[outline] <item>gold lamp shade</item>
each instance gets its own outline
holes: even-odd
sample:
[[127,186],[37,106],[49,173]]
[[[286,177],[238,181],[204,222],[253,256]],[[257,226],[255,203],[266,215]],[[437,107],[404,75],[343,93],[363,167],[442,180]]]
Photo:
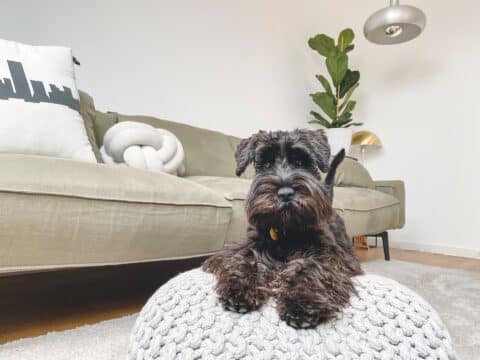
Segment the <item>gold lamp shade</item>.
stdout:
[[380,139],[377,135],[372,132],[368,131],[360,131],[353,133],[351,144],[355,145],[360,147],[360,162],[364,164],[364,159],[367,148],[378,148],[382,147],[382,143]]
[[357,145],[361,147],[382,147],[382,143],[380,139],[377,135],[372,132],[368,131],[358,131],[353,134],[351,144],[353,145]]

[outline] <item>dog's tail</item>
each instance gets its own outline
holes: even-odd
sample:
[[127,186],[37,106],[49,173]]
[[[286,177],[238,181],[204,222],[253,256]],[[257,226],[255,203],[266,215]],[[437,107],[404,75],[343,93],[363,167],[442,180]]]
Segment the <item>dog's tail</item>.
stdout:
[[341,149],[335,156],[332,161],[330,165],[329,170],[326,176],[325,181],[325,185],[329,188],[331,196],[333,196],[333,189],[336,171],[337,168],[344,159],[345,157],[345,149]]

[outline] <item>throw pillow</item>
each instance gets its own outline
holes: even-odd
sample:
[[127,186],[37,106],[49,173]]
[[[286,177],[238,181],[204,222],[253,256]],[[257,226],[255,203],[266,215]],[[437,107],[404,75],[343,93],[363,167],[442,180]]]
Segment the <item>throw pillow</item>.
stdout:
[[96,116],[96,112],[94,102],[91,96],[83,91],[79,90],[80,106],[80,112],[84,121],[85,126],[88,138],[91,146],[95,155],[97,162],[102,163],[103,161],[101,157],[98,145],[95,138],[95,134],[94,125]]
[[62,47],[32,46],[5,40],[0,40],[0,152],[41,155],[68,158],[80,161],[91,162],[96,162],[95,157],[88,139],[83,119],[80,114],[79,94],[76,87],[71,49]]

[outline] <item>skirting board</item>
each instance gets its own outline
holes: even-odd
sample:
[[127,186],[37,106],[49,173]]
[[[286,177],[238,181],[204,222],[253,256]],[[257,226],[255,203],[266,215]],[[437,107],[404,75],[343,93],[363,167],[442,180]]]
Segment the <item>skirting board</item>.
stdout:
[[390,248],[395,248],[420,251],[441,254],[454,256],[471,258],[480,259],[480,249],[474,249],[453,247],[436,244],[426,244],[410,242],[390,240]]

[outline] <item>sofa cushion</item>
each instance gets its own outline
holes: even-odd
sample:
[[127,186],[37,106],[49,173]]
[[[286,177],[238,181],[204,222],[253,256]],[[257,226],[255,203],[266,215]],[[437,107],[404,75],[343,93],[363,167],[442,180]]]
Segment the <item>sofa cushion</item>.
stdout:
[[0,153],[33,154],[72,159],[79,161],[95,163],[96,159],[89,142],[83,118],[80,114],[79,94],[75,82],[75,75],[71,49],[63,47],[51,46],[33,46],[0,39],[0,108]]
[[394,196],[395,198],[399,200],[401,208],[401,216],[397,228],[402,228],[405,224],[405,183],[401,180],[376,180],[375,183],[375,190]]
[[373,189],[375,186],[374,182],[366,168],[359,162],[353,159],[347,157],[339,166],[336,173],[335,181],[335,185],[338,186],[348,187],[350,186],[368,188]]
[[100,154],[99,148],[96,141],[95,136],[94,126],[95,118],[95,109],[94,102],[91,96],[84,92],[79,90],[80,106],[80,113],[84,121],[87,134],[89,141],[95,156],[97,162],[102,163],[103,161]]
[[350,236],[367,235],[371,235],[379,233],[386,230],[400,227],[402,209],[400,201],[392,196],[373,189],[354,187],[343,187],[337,186],[334,190],[334,195],[333,206],[344,220],[347,228],[347,232]]
[[231,137],[216,131],[209,130],[147,116],[134,116],[118,114],[114,114],[108,115],[102,114],[95,119],[99,123],[96,127],[96,134],[99,147],[108,128],[113,125],[112,121],[116,122],[129,121],[133,121],[145,123],[153,126],[171,131],[180,141],[184,147],[185,155],[185,166],[186,170],[185,175],[204,175],[227,176],[233,176],[235,172],[235,166],[234,153],[235,147],[231,141]]
[[337,209],[343,209],[361,211],[368,211],[391,206],[399,203],[399,200],[392,196],[372,189],[353,187],[340,187],[336,186],[334,190],[333,206]]
[[[344,187],[336,186],[334,192],[334,197],[333,206],[345,221],[348,233],[353,236],[378,233],[391,228],[398,228],[401,221],[401,208],[400,201],[396,198],[390,195],[372,189],[355,187]],[[246,179],[236,178],[227,178],[207,176],[192,176],[187,178],[224,195],[225,199],[232,201],[233,215],[232,220],[227,238],[227,241],[234,241],[239,239],[245,232],[247,223],[243,203],[249,189],[251,181]]]
[[193,181],[194,181],[203,185],[213,190],[222,195],[225,199],[230,200],[244,200],[249,190],[251,184],[251,180],[247,179],[231,177],[202,176],[190,176],[186,178]]
[[94,123],[94,126],[96,142],[100,149],[103,144],[103,139],[105,134],[110,127],[114,125],[118,122],[118,114],[113,112],[109,112],[105,113],[105,112],[96,111]]
[[0,155],[0,265],[0,272],[6,272],[47,268],[109,264],[197,256],[210,253],[221,248],[225,240],[232,212],[231,204],[214,191],[194,182],[166,174],[98,164],[90,164],[52,158],[17,155]]
[[244,200],[250,187],[251,181],[247,179],[230,177],[198,176],[191,176],[186,178],[211,189],[220,194],[227,200],[231,201],[233,213],[228,232],[226,242],[228,243],[240,240],[246,234],[247,221],[244,206]]

